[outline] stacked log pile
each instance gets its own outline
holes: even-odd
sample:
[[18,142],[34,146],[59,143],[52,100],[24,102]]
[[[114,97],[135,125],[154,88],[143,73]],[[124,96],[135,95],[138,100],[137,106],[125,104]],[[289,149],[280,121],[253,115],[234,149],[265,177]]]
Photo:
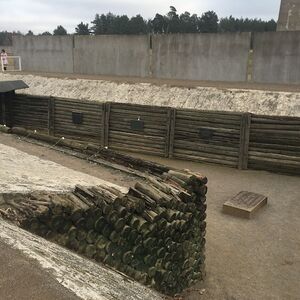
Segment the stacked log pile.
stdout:
[[170,170],[159,176],[147,175],[147,180],[138,181],[127,193],[122,192],[114,186],[97,186],[89,187],[77,186],[73,192],[60,194],[54,193],[33,193],[25,195],[2,195],[0,210],[1,215],[17,223],[22,227],[59,244],[69,248],[89,258],[108,265],[124,273],[145,285],[150,286],[166,294],[174,295],[204,277],[206,213],[206,205],[207,181],[206,177],[187,171],[176,171]]

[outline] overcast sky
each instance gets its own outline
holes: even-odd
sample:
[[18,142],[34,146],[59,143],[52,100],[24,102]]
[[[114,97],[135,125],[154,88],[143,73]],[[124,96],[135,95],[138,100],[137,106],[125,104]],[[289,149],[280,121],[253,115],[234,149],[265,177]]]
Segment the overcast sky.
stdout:
[[175,6],[179,13],[186,11],[200,15],[204,12],[209,10],[213,10],[221,17],[230,16],[269,19],[273,18],[277,21],[279,10],[280,0],[180,0],[175,0],[171,1],[163,0],[0,0],[1,7],[0,26],[0,30],[19,31],[25,33],[30,29],[35,33],[40,33],[44,31],[48,31],[52,32],[57,25],[62,25],[71,33],[75,31],[74,29],[81,21],[88,23],[93,20],[96,13],[104,13],[111,12],[117,14],[126,14],[129,16],[140,14],[146,18],[152,18],[156,12],[163,14],[168,13],[170,4]]

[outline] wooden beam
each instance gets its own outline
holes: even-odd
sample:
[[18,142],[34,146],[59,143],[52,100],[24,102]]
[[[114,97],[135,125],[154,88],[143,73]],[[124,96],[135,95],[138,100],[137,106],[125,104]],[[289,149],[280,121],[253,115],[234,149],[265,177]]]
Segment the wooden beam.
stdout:
[[174,152],[174,143],[175,135],[176,117],[176,110],[174,107],[172,110],[171,108],[170,124],[169,139],[169,143],[168,156],[169,158],[173,158]]
[[48,102],[48,134],[54,136],[55,132],[55,99],[53,97],[49,97]]
[[111,103],[106,103],[105,114],[105,133],[104,142],[104,146],[107,147],[109,146],[109,131],[110,117]]
[[238,168],[244,170],[248,168],[249,145],[250,133],[251,119],[251,115],[250,113],[246,113],[242,115],[241,119],[240,138],[239,157]]

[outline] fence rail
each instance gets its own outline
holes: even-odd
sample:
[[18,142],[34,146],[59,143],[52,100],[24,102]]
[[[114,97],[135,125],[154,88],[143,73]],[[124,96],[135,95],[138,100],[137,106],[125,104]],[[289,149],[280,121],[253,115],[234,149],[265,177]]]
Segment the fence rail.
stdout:
[[46,131],[51,135],[59,137],[63,136],[82,141],[87,141],[114,149],[155,155],[165,157],[220,164],[241,169],[258,169],[300,175],[300,117],[266,116],[244,113],[209,111],[200,111],[194,110],[108,102],[104,103],[50,97],[23,95],[15,95],[14,99],[9,99],[10,104],[7,118],[10,122],[9,126],[21,126],[26,128]]

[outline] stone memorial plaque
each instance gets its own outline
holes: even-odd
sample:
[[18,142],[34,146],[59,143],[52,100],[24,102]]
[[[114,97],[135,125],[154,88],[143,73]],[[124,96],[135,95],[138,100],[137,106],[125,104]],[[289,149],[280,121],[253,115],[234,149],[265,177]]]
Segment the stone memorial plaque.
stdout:
[[246,218],[250,219],[256,211],[257,211],[262,207],[267,204],[267,202],[268,198],[266,196],[250,192],[243,191],[239,193],[236,196],[224,203],[223,207],[223,211],[224,213],[244,218]]

